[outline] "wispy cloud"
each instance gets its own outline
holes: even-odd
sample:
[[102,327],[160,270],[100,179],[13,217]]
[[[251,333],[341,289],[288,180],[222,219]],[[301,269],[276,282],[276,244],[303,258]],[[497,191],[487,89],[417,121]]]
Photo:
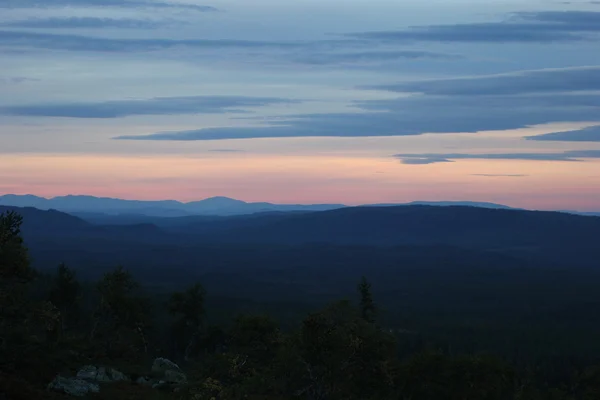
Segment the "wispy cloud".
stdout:
[[530,175],[522,174],[471,174],[471,176],[490,177],[502,177],[515,178],[526,177]]
[[35,82],[40,80],[38,79],[31,78],[25,77],[16,76],[14,77],[0,77],[0,84],[19,84],[29,82]]
[[365,64],[397,61],[402,60],[430,59],[433,60],[453,60],[464,59],[464,56],[459,55],[415,50],[378,50],[374,51],[346,52],[327,52],[310,54],[296,59],[300,63],[319,65],[350,64],[355,64],[360,63]]
[[62,34],[42,33],[2,30],[0,34],[0,47],[14,47],[21,48],[25,47],[41,49],[76,51],[111,52],[139,52],[184,47],[207,49],[230,48],[292,48],[300,46],[298,43],[237,40],[182,39],[141,39],[107,38],[70,34]]
[[52,18],[40,18],[0,23],[0,26],[5,27],[20,28],[65,29],[94,28],[110,28],[133,29],[153,29],[167,24],[167,22],[136,19],[130,19],[124,18],[120,19],[89,17],[56,17]]
[[423,41],[444,42],[493,42],[497,43],[510,42],[533,42],[582,41],[598,38],[589,34],[600,33],[600,12],[584,11],[544,11],[542,12],[529,12],[515,13],[507,20],[500,22],[494,22],[421,26],[403,30],[363,32],[351,34],[349,36],[366,39],[389,42]]
[[532,95],[481,96],[434,96],[418,95],[386,100],[361,101],[354,104],[361,111],[352,113],[306,114],[274,118],[261,117],[261,121],[267,125],[258,126],[213,128],[183,131],[151,133],[146,135],[118,137],[119,139],[138,140],[170,140],[181,141],[264,138],[315,137],[370,137],[419,135],[425,133],[449,133],[509,130],[553,122],[574,121],[590,121],[597,117],[597,109],[600,105],[600,94],[589,93],[576,95],[552,95],[548,96]]
[[245,112],[241,109],[259,107],[268,105],[285,103],[290,104],[297,103],[297,101],[288,99],[263,97],[223,96],[195,96],[191,97],[166,97],[138,100],[123,100],[92,103],[77,103],[41,104],[18,106],[0,107],[0,115],[5,115],[39,117],[103,118],[115,118],[136,115],[166,115],[189,114],[206,114],[236,112]]
[[235,149],[210,149],[209,152],[226,153],[235,153],[244,152],[243,150]]
[[147,0],[2,0],[0,3],[0,8],[7,8],[11,9],[20,8],[45,8],[68,7],[108,7],[131,8],[180,8],[202,12],[213,12],[219,10],[213,6],[200,5],[172,2],[167,2]]
[[600,90],[600,66],[554,69],[548,69],[475,77],[444,79],[410,82],[395,84],[371,86],[367,88],[397,92],[415,92],[430,95],[466,96],[512,95],[523,94],[561,92],[594,91]]
[[533,136],[525,137],[530,140],[545,141],[553,141],[576,142],[600,142],[600,125],[577,130],[557,132]]
[[[600,158],[600,150],[574,150],[557,153],[513,153],[491,154],[479,154],[457,153],[438,154],[436,153],[412,154],[407,153],[394,155],[393,157],[397,158],[404,164],[432,164],[442,162],[471,159],[496,160],[515,160],[538,161],[559,161],[572,162],[581,161],[587,158]],[[415,163],[413,160],[418,160],[421,162]]]
[[417,165],[423,165],[437,163],[449,163],[454,162],[454,161],[444,157],[415,157],[411,158],[408,158],[404,160],[403,161],[404,164]]

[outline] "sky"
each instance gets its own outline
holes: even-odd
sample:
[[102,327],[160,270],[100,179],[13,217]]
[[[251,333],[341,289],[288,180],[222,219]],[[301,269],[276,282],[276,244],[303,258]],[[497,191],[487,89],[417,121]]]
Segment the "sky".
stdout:
[[448,200],[490,201],[523,208],[600,211],[600,1],[509,0],[207,0],[0,0],[0,194],[33,194],[46,197],[77,194],[136,199],[174,199],[188,202],[214,196],[280,203],[334,203],[355,204]]

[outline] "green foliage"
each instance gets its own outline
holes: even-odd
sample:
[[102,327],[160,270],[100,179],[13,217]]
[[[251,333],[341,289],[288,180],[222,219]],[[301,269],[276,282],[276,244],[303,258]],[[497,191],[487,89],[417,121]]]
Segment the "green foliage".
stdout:
[[19,317],[22,313],[26,284],[32,280],[34,275],[29,263],[29,259],[26,247],[24,245],[20,229],[22,222],[22,217],[13,212],[0,214],[0,316],[2,320],[7,322]]
[[230,344],[231,350],[246,356],[254,363],[263,363],[270,362],[277,352],[282,342],[282,336],[278,326],[278,323],[268,316],[250,315],[252,316],[241,316],[237,317],[231,330],[230,337]]
[[91,332],[91,339],[103,341],[106,352],[109,357],[121,355],[128,350],[141,351],[147,352],[148,344],[146,338],[146,331],[149,317],[146,299],[140,295],[139,285],[125,269],[118,267],[114,271],[107,273],[97,285],[97,290],[100,296],[99,303],[95,312],[93,326]]
[[204,308],[205,291],[201,284],[197,283],[184,292],[179,292],[172,294],[168,305],[169,311],[176,319],[173,325],[173,332],[177,345],[178,350],[184,352],[185,359],[189,360],[192,352],[196,346],[203,326]]
[[360,315],[349,303],[344,301],[335,304],[318,313],[312,314],[303,322],[300,334],[300,343],[301,355],[306,367],[307,387],[303,390],[315,398],[340,399],[349,399],[384,398],[392,392],[391,368],[395,351],[395,344],[393,339],[374,325],[364,320]]
[[34,278],[34,273],[30,267],[28,254],[23,242],[20,229],[22,222],[22,217],[13,212],[0,214],[0,361],[8,356],[7,352],[14,349],[17,344],[23,342],[27,335],[27,324],[29,313],[29,301],[26,297],[27,284]]
[[31,280],[33,276],[32,271],[29,266],[29,257],[21,236],[21,227],[23,220],[21,216],[11,211],[0,214],[0,278],[3,283],[9,282],[19,282],[23,283]]
[[76,277],[75,271],[71,270],[64,263],[59,265],[49,296],[49,300],[60,310],[61,316],[61,327],[64,332],[68,322],[75,322],[79,315],[79,311],[81,295],[81,286]]
[[409,399],[432,399],[443,398],[449,400],[500,400],[509,399],[515,392],[515,373],[513,369],[496,358],[480,356],[463,356],[453,357],[437,352],[424,352],[413,357],[403,364],[399,378],[400,392]]

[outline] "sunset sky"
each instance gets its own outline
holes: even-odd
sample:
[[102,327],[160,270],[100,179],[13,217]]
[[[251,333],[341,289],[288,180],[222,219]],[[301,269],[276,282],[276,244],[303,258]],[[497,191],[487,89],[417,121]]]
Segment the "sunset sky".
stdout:
[[337,203],[354,204],[441,200],[489,201],[525,208],[600,211],[600,1],[467,0],[215,0],[211,2],[156,0],[0,0],[0,194],[33,194],[46,197],[74,194],[140,199],[197,200],[213,196],[282,203]]

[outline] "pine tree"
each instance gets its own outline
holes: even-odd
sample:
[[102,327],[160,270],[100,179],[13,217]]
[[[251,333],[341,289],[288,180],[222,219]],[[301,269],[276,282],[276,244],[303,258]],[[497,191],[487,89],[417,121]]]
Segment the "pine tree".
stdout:
[[21,236],[22,217],[14,212],[0,213],[0,351],[8,346],[11,338],[23,337],[20,332],[24,327],[28,311],[28,304],[26,296],[27,285],[34,277],[33,271],[30,267],[28,253]]
[[203,326],[204,308],[205,291],[201,284],[197,283],[186,291],[174,293],[171,297],[169,303],[169,312],[177,318],[173,326],[174,333],[177,338],[178,345],[182,346],[185,344],[184,354],[186,361],[190,358],[192,350],[196,345]]
[[113,354],[115,348],[126,349],[132,349],[141,344],[147,352],[146,332],[148,315],[148,309],[145,299],[139,295],[139,284],[134,280],[133,276],[122,267],[118,267],[117,269],[104,275],[103,279],[96,285],[100,296],[100,301],[94,316],[94,322],[91,334],[91,339],[103,339],[107,353]]
[[360,296],[360,307],[361,317],[366,321],[370,323],[375,323],[376,311],[377,311],[376,306],[373,300],[371,289],[371,284],[367,281],[366,277],[363,276],[357,288]]
[[67,322],[72,323],[78,317],[80,294],[81,288],[74,271],[70,269],[64,263],[59,265],[52,290],[48,299],[60,310],[61,316],[61,325],[63,332],[67,326]]

